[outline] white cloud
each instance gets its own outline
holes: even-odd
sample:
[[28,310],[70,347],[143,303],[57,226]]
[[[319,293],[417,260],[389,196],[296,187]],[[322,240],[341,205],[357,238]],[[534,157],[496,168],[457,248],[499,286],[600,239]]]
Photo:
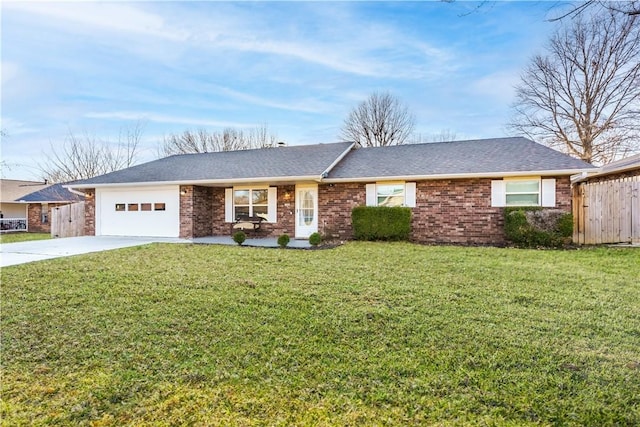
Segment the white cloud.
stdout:
[[165,21],[161,16],[149,13],[135,7],[121,3],[101,3],[85,2],[81,3],[37,2],[5,2],[3,7],[12,11],[24,12],[33,15],[43,15],[50,24],[58,24],[73,30],[78,30],[82,27],[84,33],[88,30],[93,31],[100,29],[118,33],[130,33],[147,35],[170,40],[184,40],[187,36],[185,32],[172,30],[166,26]]
[[472,90],[479,95],[488,97],[501,104],[509,104],[514,101],[515,92],[514,88],[519,81],[519,71],[515,70],[510,71],[506,70],[486,75],[474,81],[471,85]]
[[129,121],[146,120],[152,122],[168,124],[182,124],[194,126],[221,127],[227,127],[248,128],[256,125],[256,123],[225,121],[220,121],[204,119],[200,119],[191,117],[185,117],[155,113],[135,111],[113,111],[109,112],[89,112],[84,114],[84,117],[94,119],[117,120],[125,120]]

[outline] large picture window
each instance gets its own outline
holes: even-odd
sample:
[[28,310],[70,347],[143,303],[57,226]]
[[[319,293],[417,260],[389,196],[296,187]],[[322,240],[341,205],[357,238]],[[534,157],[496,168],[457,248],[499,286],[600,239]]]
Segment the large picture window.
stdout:
[[258,187],[256,188],[248,187],[225,188],[225,222],[230,223],[236,221],[238,217],[243,215],[258,216],[265,218],[267,222],[273,223],[277,222],[277,187]]
[[528,180],[505,180],[505,186],[506,206],[540,206],[540,180],[538,179]]
[[259,216],[269,220],[269,192],[267,188],[261,188],[259,189],[235,189],[233,192],[233,218],[236,219],[241,216],[245,215],[252,216]]

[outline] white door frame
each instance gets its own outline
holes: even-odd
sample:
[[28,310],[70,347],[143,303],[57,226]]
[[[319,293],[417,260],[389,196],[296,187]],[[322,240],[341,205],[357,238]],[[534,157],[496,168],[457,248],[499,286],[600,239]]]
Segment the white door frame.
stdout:
[[[304,239],[308,238],[312,233],[317,232],[318,228],[318,184],[297,184],[295,192],[295,238]],[[302,218],[302,207],[301,205],[302,201],[301,192],[311,190],[313,197],[313,219],[310,225],[305,224]]]

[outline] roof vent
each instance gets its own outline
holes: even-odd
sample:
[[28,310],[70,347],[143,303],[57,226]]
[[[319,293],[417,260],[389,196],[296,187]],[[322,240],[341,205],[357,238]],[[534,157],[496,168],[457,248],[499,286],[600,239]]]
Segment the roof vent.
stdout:
[[283,141],[279,141],[278,143],[277,141],[277,147],[286,147],[287,145],[287,143]]

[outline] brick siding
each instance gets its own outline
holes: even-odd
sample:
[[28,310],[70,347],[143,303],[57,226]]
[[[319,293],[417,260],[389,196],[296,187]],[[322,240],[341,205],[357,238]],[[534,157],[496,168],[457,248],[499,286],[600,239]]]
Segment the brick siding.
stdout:
[[95,189],[86,189],[85,192],[85,217],[84,236],[95,236]]
[[[269,236],[278,236],[282,234],[287,234],[293,237],[295,233],[295,185],[286,185],[284,186],[277,186],[277,223],[269,223],[263,222],[260,229],[254,233],[248,233],[252,236],[268,237]],[[231,223],[225,223],[225,188],[213,188],[212,197],[212,235],[221,236],[227,236],[231,235]]]
[[42,222],[43,205],[39,203],[29,203],[27,210],[28,232],[49,233],[51,232],[52,209],[67,204],[65,203],[49,203],[47,209],[47,222]]
[[[476,244],[489,245],[500,245],[505,243],[503,228],[503,209],[491,207],[491,179],[460,179],[456,180],[440,180],[420,181],[416,182],[416,207],[412,209],[412,240],[421,243]],[[344,240],[352,238],[351,211],[353,207],[366,204],[366,184],[349,183],[319,186],[319,231],[327,236]],[[571,194],[569,177],[556,177],[556,207],[571,212]]]
[[180,237],[184,238],[203,237],[212,235],[213,200],[212,195],[212,188],[199,186],[180,186]]
[[[478,244],[504,245],[503,220],[503,208],[491,208],[491,179],[482,179],[469,179],[417,181],[416,186],[416,207],[412,209],[412,240],[421,243]],[[226,236],[231,234],[231,224],[225,222],[225,189],[199,186],[180,186],[180,237],[187,238],[213,235]],[[351,210],[355,207],[366,203],[366,183],[341,183],[337,184],[319,184],[318,189],[318,229],[320,233],[335,239],[346,240],[352,239]],[[277,186],[277,223],[263,223],[257,236],[278,236],[285,233],[293,237],[295,233],[295,185]],[[571,212],[571,194],[569,177],[556,177],[556,202],[558,208]],[[88,190],[85,205],[85,235],[95,235],[95,190]]]

